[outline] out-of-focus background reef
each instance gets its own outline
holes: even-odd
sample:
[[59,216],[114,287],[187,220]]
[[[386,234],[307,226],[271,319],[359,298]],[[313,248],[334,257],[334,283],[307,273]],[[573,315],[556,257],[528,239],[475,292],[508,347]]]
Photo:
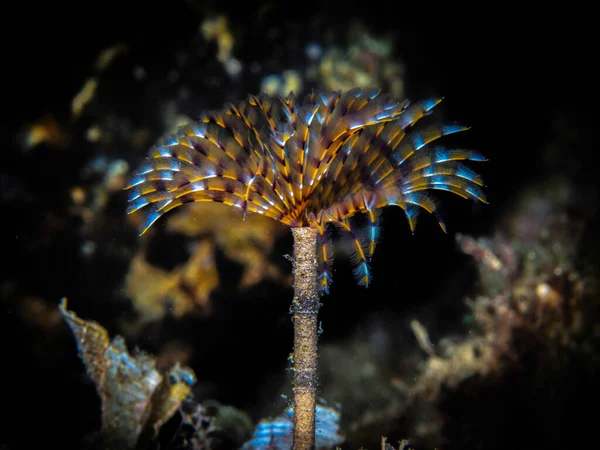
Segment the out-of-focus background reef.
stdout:
[[596,46],[588,12],[569,4],[530,13],[501,2],[471,9],[453,4],[445,11],[432,4],[340,4],[329,2],[187,2],[109,2],[19,4],[1,32],[3,87],[0,193],[2,223],[0,327],[2,336],[0,449],[111,448],[110,434],[126,433],[132,447],[162,449],[229,449],[290,448],[288,400],[292,390],[288,356],[292,349],[291,298],[291,232],[271,219],[242,214],[222,204],[190,204],[172,211],[141,238],[137,233],[138,215],[126,216],[125,180],[160,136],[210,110],[260,92],[279,94],[375,87],[401,98],[445,97],[429,120],[470,125],[472,130],[449,138],[448,146],[475,149],[490,159],[476,167],[486,181],[489,206],[440,195],[448,233],[442,233],[433,217],[423,217],[413,236],[399,207],[384,210],[382,241],[372,261],[374,280],[368,290],[356,286],[348,257],[352,248],[335,236],[334,283],[321,308],[319,446],[350,448],[402,447],[405,438],[414,449],[534,449],[585,448],[596,437],[600,368],[600,326],[598,186],[597,79],[590,69]]

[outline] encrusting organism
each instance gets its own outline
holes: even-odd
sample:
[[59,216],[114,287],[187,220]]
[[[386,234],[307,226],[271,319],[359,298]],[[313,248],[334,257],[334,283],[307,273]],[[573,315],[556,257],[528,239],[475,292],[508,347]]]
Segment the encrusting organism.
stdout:
[[[300,104],[292,93],[287,97],[252,96],[245,102],[206,114],[197,122],[181,127],[178,131],[163,138],[150,150],[149,156],[134,173],[126,188],[130,191],[128,212],[132,213],[142,208],[146,211],[140,230],[142,234],[162,215],[180,205],[190,202],[220,202],[240,209],[244,217],[249,213],[258,213],[279,221],[292,229],[294,240],[293,270],[294,282],[293,318],[294,322],[294,449],[307,449],[315,447],[315,394],[317,382],[317,317],[320,295],[328,290],[331,280],[332,255],[326,233],[329,224],[335,224],[351,236],[356,254],[355,275],[359,284],[368,286],[371,278],[369,263],[374,251],[379,229],[378,210],[384,206],[395,205],[403,208],[412,232],[421,208],[435,216],[444,231],[445,226],[437,210],[431,190],[449,191],[462,197],[486,202],[481,177],[460,161],[485,161],[484,157],[474,151],[427,145],[442,136],[466,130],[465,126],[436,124],[414,129],[415,124],[438,104],[442,99],[430,99],[417,102],[397,101],[372,89],[354,89],[344,92],[312,93]],[[367,226],[359,228],[353,220],[358,213],[367,217]]]

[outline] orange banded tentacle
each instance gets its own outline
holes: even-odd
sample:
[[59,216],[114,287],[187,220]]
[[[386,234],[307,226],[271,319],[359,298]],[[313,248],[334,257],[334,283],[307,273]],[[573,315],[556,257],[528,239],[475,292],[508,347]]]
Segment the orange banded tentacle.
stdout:
[[362,286],[368,287],[371,279],[371,272],[365,251],[365,244],[359,240],[349,220],[350,219],[342,219],[339,223],[342,228],[350,234],[355,250],[352,260],[354,265],[353,273],[358,284]]
[[314,214],[310,213],[307,218],[308,225],[317,229],[318,233],[318,240],[317,244],[319,249],[319,259],[318,280],[321,291],[327,294],[329,293],[329,287],[332,281],[332,274],[331,270],[333,258],[333,254],[328,233],[327,223],[322,220],[322,216],[320,213],[316,218]]
[[429,213],[435,216],[441,228],[445,234],[447,231],[446,225],[438,211],[435,198],[426,191],[417,192],[404,195],[405,203],[417,206],[423,209]]
[[380,210],[375,208],[376,195],[372,193],[367,194],[363,192],[363,197],[366,210],[366,214],[369,220],[368,231],[368,245],[365,252],[368,259],[370,260],[373,256],[376,244],[379,238],[380,232],[379,217],[380,219]]
[[415,131],[407,134],[390,156],[391,167],[385,172],[378,175],[375,184],[384,186],[394,182],[393,180],[388,180],[389,175],[395,172],[400,166],[417,152],[433,141],[438,139],[443,136],[463,131],[469,128],[461,125],[432,125],[424,129]]
[[420,179],[407,183],[401,187],[404,194],[426,190],[445,190],[456,194],[464,198],[469,198],[481,201],[483,203],[488,203],[484,191],[477,185],[467,180],[459,178],[455,176],[443,175],[436,175],[432,177]]

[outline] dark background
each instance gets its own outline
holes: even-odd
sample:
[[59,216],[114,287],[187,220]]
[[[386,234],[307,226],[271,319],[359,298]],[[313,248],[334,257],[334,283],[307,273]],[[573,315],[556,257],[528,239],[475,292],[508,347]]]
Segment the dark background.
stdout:
[[[566,174],[591,191],[596,189],[597,118],[595,100],[599,82],[591,67],[597,52],[590,11],[565,3],[555,10],[547,5],[528,13],[521,4],[489,3],[476,8],[458,5],[442,10],[431,4],[370,3],[357,6],[327,2],[217,3],[172,2],[127,4],[111,1],[72,4],[21,4],[3,19],[13,27],[2,27],[3,86],[2,127],[4,139],[1,161],[3,193],[15,188],[15,179],[27,194],[2,199],[4,280],[18,286],[11,296],[37,295],[55,303],[67,295],[80,316],[97,320],[111,330],[111,316],[127,312],[110,307],[118,302],[111,300],[127,268],[103,258],[83,262],[78,249],[82,242],[74,219],[43,252],[31,251],[29,244],[43,234],[42,209],[65,215],[65,192],[89,157],[74,151],[60,154],[42,147],[24,153],[14,138],[24,125],[48,112],[67,119],[71,100],[88,76],[98,52],[116,42],[126,42],[148,71],[158,78],[173,61],[173,51],[188,46],[205,14],[215,12],[227,14],[238,39],[234,52],[242,61],[264,60],[271,50],[265,31],[278,27],[284,40],[302,42],[318,38],[326,29],[340,27],[357,16],[374,31],[396,33],[395,54],[406,64],[406,94],[414,99],[429,95],[444,95],[441,117],[473,126],[456,141],[485,154],[491,161],[477,167],[488,184],[489,206],[476,205],[453,198],[444,198],[449,235],[442,234],[433,220],[423,220],[412,237],[399,210],[384,213],[384,239],[373,262],[374,285],[366,291],[355,287],[348,262],[338,261],[331,295],[325,298],[321,316],[325,328],[324,341],[343,338],[371,312],[403,316],[411,308],[451,286],[457,302],[468,288],[473,272],[456,269],[467,264],[468,258],[456,251],[453,233],[488,234],[522,187],[556,173]],[[92,385],[87,382],[70,335],[58,342],[50,364],[33,359],[31,348],[44,337],[23,326],[14,313],[14,303],[3,300],[0,311],[3,355],[1,408],[6,414],[0,427],[0,444],[7,442],[10,448],[33,448],[33,442],[77,448],[82,436],[99,426],[99,403]],[[184,323],[182,328],[196,345],[210,348],[202,356],[213,363],[201,375],[213,383],[219,400],[256,414],[257,397],[251,386],[281,368],[291,347],[291,326],[287,320],[288,302],[270,298],[258,307],[250,306],[233,311],[218,307],[219,318],[204,331]],[[219,108],[225,100],[236,100],[259,90],[259,76],[242,77],[232,94],[231,81],[224,78],[221,88],[211,91],[199,89],[203,107]],[[127,109],[138,111],[141,93],[121,86],[111,95]],[[260,313],[263,326],[259,331],[244,326],[245,314]],[[136,246],[135,229],[115,234],[128,247]],[[236,351],[249,336],[255,337],[259,351]],[[291,239],[280,244],[281,253],[291,252]],[[140,161],[142,155],[128,155],[130,162]],[[290,299],[290,291],[284,289],[279,298]],[[293,62],[295,53],[280,56]]]

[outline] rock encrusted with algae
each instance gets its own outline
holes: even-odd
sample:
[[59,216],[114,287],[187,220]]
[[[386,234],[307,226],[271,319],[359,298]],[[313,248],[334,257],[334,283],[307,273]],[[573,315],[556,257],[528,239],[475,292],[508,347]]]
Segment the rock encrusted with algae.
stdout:
[[196,380],[194,372],[190,369],[176,364],[166,373],[161,373],[157,370],[154,358],[141,352],[133,356],[129,354],[123,338],[119,336],[110,341],[107,331],[95,321],[85,321],[67,309],[67,300],[63,299],[59,307],[60,311],[75,335],[80,356],[85,365],[89,376],[96,386],[102,401],[102,427],[95,446],[117,449],[122,448],[134,448],[142,436],[155,437],[160,428],[175,412],[180,406],[182,401],[189,393]]
[[[478,270],[472,297],[465,299],[466,306],[453,315],[439,315],[439,308],[447,299],[440,298],[423,305],[405,319],[374,317],[367,320],[345,344],[325,344],[321,350],[320,366],[323,373],[320,391],[323,396],[354,407],[346,413],[344,430],[349,444],[375,446],[372,437],[380,433],[396,436],[409,436],[418,448],[431,448],[450,443],[453,448],[470,448],[493,434],[499,443],[529,433],[526,447],[537,448],[551,423],[553,436],[569,433],[590,417],[578,404],[591,403],[589,392],[597,392],[597,382],[593,375],[600,365],[600,326],[600,298],[598,294],[597,269],[589,249],[582,248],[583,236],[591,231],[589,195],[566,180],[553,179],[530,187],[513,204],[490,235],[475,237],[457,234],[457,247],[474,258],[473,266]],[[526,411],[537,411],[534,420],[529,421]],[[402,357],[395,357],[393,351],[403,347]]]
[[473,324],[473,331],[465,340],[442,339],[438,345],[438,354],[429,358],[415,391],[429,399],[435,399],[443,387],[455,388],[474,375],[486,376],[499,373],[515,364],[527,354],[533,353],[538,365],[564,364],[568,355],[576,354],[588,358],[591,364],[598,364],[597,350],[600,346],[596,323],[600,310],[597,288],[592,277],[579,271],[576,253],[586,222],[586,214],[577,206],[577,195],[572,187],[560,180],[531,187],[505,218],[501,227],[490,237],[475,238],[458,234],[456,238],[459,248],[474,258],[479,272],[480,294],[473,300],[466,300],[470,310],[465,317],[465,322]]

